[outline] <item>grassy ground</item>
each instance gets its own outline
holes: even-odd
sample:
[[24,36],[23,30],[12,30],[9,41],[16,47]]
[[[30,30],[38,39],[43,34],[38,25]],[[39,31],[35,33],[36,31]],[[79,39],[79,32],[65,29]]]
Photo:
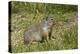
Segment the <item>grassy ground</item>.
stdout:
[[[33,3],[35,4],[31,3],[30,4],[28,3],[18,3],[20,2],[16,3],[17,2],[13,3],[12,7],[11,22],[11,46],[12,52],[16,53],[17,52],[28,52],[37,51],[41,51],[56,50],[62,50],[73,49],[77,49],[78,47],[78,43],[77,40],[78,42],[77,28],[78,30],[77,25],[77,14],[74,10],[76,9],[77,11],[76,6],[67,6],[63,5],[59,6],[60,5],[47,4],[49,5],[45,4],[37,4]],[[48,42],[39,43],[39,42],[28,46],[24,44],[24,37],[23,39],[24,35],[24,31],[33,24],[40,22],[38,21],[43,21],[41,20],[47,16],[51,16],[55,18],[55,25],[53,26],[52,35],[50,36],[55,37],[51,40],[48,40]],[[23,11],[24,10],[26,11]]]
[[[56,17],[55,20],[58,19],[57,22],[53,27],[52,36],[55,38],[52,40],[47,41],[49,42],[37,43],[33,44],[29,46],[25,45],[24,42],[24,38],[23,40],[24,34],[24,32],[30,25],[35,23],[36,22],[40,21],[45,15],[44,14],[40,14],[33,19],[34,15],[35,14],[18,13],[20,14],[12,14],[12,19],[11,23],[12,21],[11,27],[12,25],[11,30],[12,28],[11,37],[12,51],[13,52],[21,52],[36,51],[41,51],[46,50],[44,51],[51,50],[61,50],[70,49],[74,49],[78,48],[77,43],[77,20],[75,19],[77,19],[74,14],[75,13],[66,13],[63,15],[54,14],[52,15],[53,14],[49,15],[52,16],[54,15]],[[63,19],[59,17],[65,17]]]

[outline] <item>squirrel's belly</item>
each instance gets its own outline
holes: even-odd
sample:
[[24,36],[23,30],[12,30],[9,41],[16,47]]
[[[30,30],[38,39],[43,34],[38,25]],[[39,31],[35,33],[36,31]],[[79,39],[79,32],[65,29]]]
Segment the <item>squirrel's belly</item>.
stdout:
[[43,31],[43,36],[47,36],[48,34],[48,28],[46,27],[44,27],[42,33]]

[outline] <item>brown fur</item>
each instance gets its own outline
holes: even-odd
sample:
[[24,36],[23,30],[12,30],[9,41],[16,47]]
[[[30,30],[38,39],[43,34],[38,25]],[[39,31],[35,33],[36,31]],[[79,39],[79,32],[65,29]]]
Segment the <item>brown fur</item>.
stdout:
[[53,24],[54,19],[51,17],[47,17],[45,21],[44,19],[42,22],[31,25],[32,26],[28,28],[26,32],[25,30],[24,37],[24,42],[27,44],[34,41],[39,41],[43,42],[45,40],[49,41],[47,40],[51,38],[51,32]]

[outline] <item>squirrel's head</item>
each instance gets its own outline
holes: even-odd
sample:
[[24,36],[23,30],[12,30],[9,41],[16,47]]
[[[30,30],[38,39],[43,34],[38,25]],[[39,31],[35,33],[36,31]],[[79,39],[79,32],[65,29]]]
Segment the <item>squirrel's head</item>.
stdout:
[[54,18],[50,16],[49,15],[46,19],[46,21],[49,23],[47,24],[51,26],[52,25],[53,25]]

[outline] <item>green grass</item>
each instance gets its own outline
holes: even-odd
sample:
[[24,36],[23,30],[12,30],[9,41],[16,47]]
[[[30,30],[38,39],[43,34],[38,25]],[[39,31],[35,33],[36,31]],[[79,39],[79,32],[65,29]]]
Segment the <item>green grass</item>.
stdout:
[[[12,30],[11,35],[12,33],[11,37],[12,51],[13,52],[23,52],[38,51],[42,51],[46,50],[44,51],[51,50],[58,50],[73,49],[77,49],[78,48],[77,43],[77,27],[76,22],[71,22],[73,23],[69,22],[71,23],[67,22],[65,22],[63,21],[65,20],[61,21],[61,18],[58,22],[60,21],[61,22],[63,23],[61,25],[58,23],[58,25],[56,25],[53,27],[52,36],[56,38],[52,40],[48,40],[48,42],[38,43],[33,44],[29,46],[25,45],[24,42],[24,37],[23,39],[24,35],[24,32],[28,27],[36,22],[39,22],[37,21],[42,19],[40,18],[43,18],[44,15],[40,14],[38,17],[37,15],[35,19],[31,19],[33,18],[33,14],[28,14],[23,17],[25,18],[20,17],[18,18],[17,16],[17,19],[15,14],[13,14],[12,18],[12,22],[11,27],[12,25]],[[58,17],[60,16],[58,15],[57,15]],[[67,17],[66,15],[65,19]],[[55,13],[54,15],[56,16]],[[70,12],[69,14],[71,14]],[[18,17],[18,14],[17,15]]]
[[[42,13],[38,11],[36,13],[32,12],[23,11],[19,12],[16,12],[17,9],[21,10],[19,6],[18,5],[16,11],[14,8],[15,12],[16,13],[12,12],[11,19],[11,44],[12,48],[11,48],[13,53],[20,52],[28,52],[37,51],[41,51],[56,50],[64,50],[73,49],[77,49],[78,47],[78,39],[77,35],[78,37],[77,32],[77,20],[76,20],[77,18],[74,11],[64,12],[66,10],[64,9],[65,10],[61,9],[64,10],[60,12],[60,10],[59,12],[57,8],[59,7],[57,5],[53,5],[55,6],[55,10],[57,10],[57,12],[51,13],[50,12],[52,10],[54,9],[52,9],[48,12],[50,13],[48,14],[44,14],[49,11],[47,10],[45,10],[47,11],[43,13],[42,11]],[[48,42],[42,42],[44,43],[37,42],[39,43],[32,44],[28,46],[25,44],[24,43],[24,37],[23,39],[24,35],[24,31],[33,24],[40,22],[38,21],[43,21],[41,20],[47,16],[50,16],[55,17],[56,24],[53,26],[52,34],[51,36],[55,38],[51,40],[48,40]],[[39,8],[38,6],[38,9],[35,9],[35,8],[31,11],[38,10]],[[45,5],[41,5],[40,3],[40,7],[44,6],[42,7],[44,7]],[[47,5],[48,6],[47,4],[46,6],[47,7],[49,10],[49,8],[52,8],[50,7],[48,8]],[[22,5],[21,7],[26,7]],[[61,6],[59,9],[62,7],[63,7],[65,6]],[[43,10],[43,11],[46,9],[40,9]],[[33,6],[31,6],[29,7],[28,5],[29,8]],[[27,9],[29,10],[28,7]]]

